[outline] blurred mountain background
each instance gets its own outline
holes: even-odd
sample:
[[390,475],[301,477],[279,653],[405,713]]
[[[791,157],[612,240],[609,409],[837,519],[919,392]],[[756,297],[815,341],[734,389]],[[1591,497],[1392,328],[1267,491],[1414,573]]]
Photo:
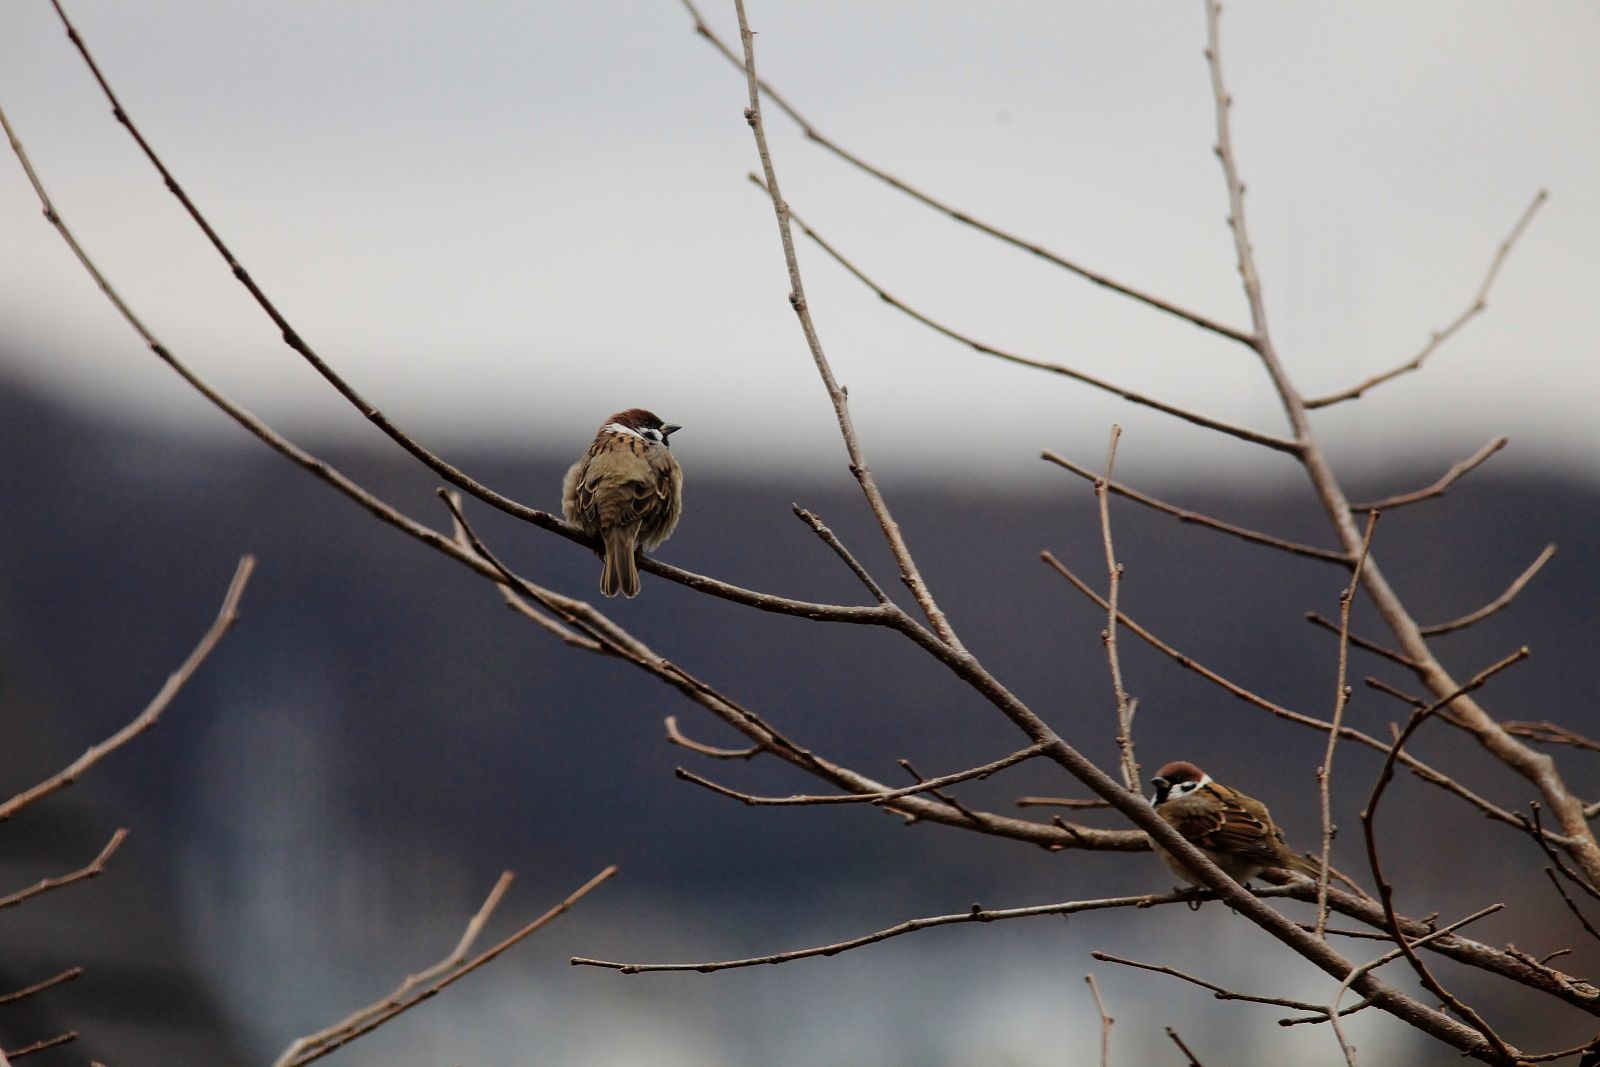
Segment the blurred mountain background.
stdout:
[[[197,397],[194,433],[93,413],[15,383],[0,386],[0,719],[6,729],[0,791],[9,794],[52,772],[136,714],[209,624],[240,553],[261,557],[237,627],[150,733],[0,830],[4,891],[87,863],[117,825],[131,834],[105,875],[1,914],[0,990],[84,964],[85,978],[0,1012],[5,1047],[76,1028],[82,1039],[29,1063],[261,1063],[446,953],[502,868],[519,874],[487,937],[511,931],[612,862],[622,873],[543,933],[339,1056],[338,1063],[1052,1065],[1096,1062],[1099,1031],[1082,973],[1095,970],[1113,1015],[1116,1063],[1176,1062],[1161,1027],[1174,1025],[1207,1064],[1332,1063],[1337,1051],[1325,1028],[1276,1026],[1277,1009],[1215,1002],[1205,991],[1088,959],[1091,948],[1168,963],[1238,989],[1326,1000],[1332,984],[1217,905],[938,929],[836,957],[724,974],[627,975],[568,966],[569,955],[647,961],[724,959],[833,941],[921,915],[1166,889],[1172,879],[1149,855],[1057,853],[897,819],[871,807],[749,808],[674,779],[677,764],[756,793],[819,792],[818,784],[770,760],[714,764],[664,741],[664,715],[710,744],[734,740],[698,709],[628,666],[566,647],[505,610],[491,586],[372,518],[244,435],[220,435]],[[1439,499],[1387,515],[1374,550],[1424,623],[1456,617],[1496,596],[1549,540],[1561,551],[1510,609],[1439,645],[1461,678],[1526,643],[1534,658],[1491,684],[1483,700],[1502,719],[1550,719],[1592,735],[1600,495],[1593,483],[1516,464],[1514,449]],[[1038,562],[1041,548],[1103,585],[1100,533],[1090,485],[1039,462],[1008,481],[879,473],[931,586],[970,648],[1073,743],[1111,767],[1113,708],[1096,609]],[[902,757],[932,775],[991,760],[1023,745],[1009,724],[894,634],[763,615],[648,577],[640,599],[603,605],[649,645],[757,710],[805,746],[888,782]],[[1335,640],[1301,620],[1308,609],[1334,616],[1343,573],[1325,563],[1277,555],[1114,499],[1125,611],[1188,654],[1283,704],[1325,717],[1333,705]],[[732,472],[698,460],[692,423],[674,442],[688,474],[686,520],[659,555],[686,568],[795,597],[860,602],[853,578],[789,512],[792,501],[818,512],[888,587],[894,569],[843,463]],[[1406,776],[1384,808],[1382,839],[1403,910],[1451,919],[1498,900],[1510,906],[1469,932],[1540,955],[1572,945],[1564,970],[1591,974],[1597,955],[1544,880],[1534,844]],[[1186,757],[1271,804],[1297,847],[1314,848],[1320,735],[1250,710],[1125,634],[1121,646],[1143,768]],[[1136,479],[1145,491],[1244,525],[1328,545],[1309,491],[1229,480],[1220,464],[1213,479]],[[468,502],[490,544],[523,573],[574,595],[597,598],[593,555]],[[434,477],[394,449],[339,440],[323,456],[415,517],[445,527]],[[1518,1041],[1548,1049],[1593,1036],[1534,1000],[1441,963],[1441,977]],[[578,440],[563,454],[468,449],[448,458],[510,496],[550,509]],[[1435,722],[1411,748],[1497,802],[1523,808],[1533,790]],[[1346,743],[1336,762],[1337,863],[1364,872],[1358,819],[1379,759]],[[1373,1063],[1455,1064],[1457,1056],[1365,1012],[1349,1025]],[[964,800],[1008,812],[1023,793],[1084,794],[1058,772],[1031,764],[958,789]],[[1381,737],[1406,709],[1358,683],[1368,673],[1410,687],[1389,664],[1356,653],[1349,721]],[[1445,465],[1420,451],[1381,470],[1344,472],[1358,498],[1426,485]],[[1592,753],[1560,754],[1574,789],[1597,797]],[[1360,602],[1356,632],[1385,637]]]

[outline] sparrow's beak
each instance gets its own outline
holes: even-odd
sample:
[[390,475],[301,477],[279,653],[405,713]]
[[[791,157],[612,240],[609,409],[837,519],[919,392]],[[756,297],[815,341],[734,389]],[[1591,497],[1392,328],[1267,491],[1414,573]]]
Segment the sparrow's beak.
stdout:
[[1151,779],[1151,784],[1158,790],[1166,788],[1170,785],[1167,779],[1160,777],[1155,777]]
[[668,424],[663,426],[661,430],[663,437],[668,437],[673,433],[681,429],[681,426],[672,424]]

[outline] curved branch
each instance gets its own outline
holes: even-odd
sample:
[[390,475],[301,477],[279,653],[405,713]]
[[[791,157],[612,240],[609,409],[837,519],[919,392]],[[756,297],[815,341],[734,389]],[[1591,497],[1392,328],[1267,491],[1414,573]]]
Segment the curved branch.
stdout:
[[[1292,554],[1332,563],[1347,568],[1351,566],[1350,558],[1342,553],[1293,542],[1219,520],[1201,513],[1181,508],[1117,483],[1107,481],[1107,486],[1112,492],[1152,509],[1172,516],[1184,523],[1195,524],[1251,542]],[[1049,450],[1043,450],[1040,457],[1092,482],[1100,480],[1100,475]]]
[[1360,397],[1368,390],[1420,368],[1437,349],[1486,309],[1488,294],[1504,262],[1537,211],[1548,198],[1547,190],[1540,190],[1522,214],[1506,239],[1502,241],[1472,301],[1459,316],[1443,329],[1432,333],[1429,340],[1417,355],[1407,362],[1385,372],[1375,375],[1348,389],[1322,397],[1306,400],[1304,405],[1309,409],[1320,408]]
[[1385,498],[1376,502],[1350,505],[1353,511],[1366,511],[1387,510],[1445,495],[1449,488],[1459,479],[1482,464],[1508,444],[1509,439],[1504,434],[1494,438],[1476,453],[1452,466],[1436,482],[1422,489]]
[[[1065,258],[1037,244],[1007,232],[942,202],[867,162],[826,137],[805,119],[778,93],[765,82],[758,80],[759,89],[786,115],[797,124],[807,138],[856,168],[952,219],[1072,273],[1092,283],[1235,341],[1248,344],[1249,336],[1221,322],[1120,282]],[[690,0],[683,1],[695,23],[694,29],[736,67],[744,66],[738,55],[716,35]]]
[[1487,618],[1508,606],[1511,602],[1552,557],[1556,551],[1554,543],[1546,545],[1539,555],[1511,584],[1502,594],[1478,610],[1448,622],[1420,627],[1419,632],[1426,636],[1437,636],[1461,630]]

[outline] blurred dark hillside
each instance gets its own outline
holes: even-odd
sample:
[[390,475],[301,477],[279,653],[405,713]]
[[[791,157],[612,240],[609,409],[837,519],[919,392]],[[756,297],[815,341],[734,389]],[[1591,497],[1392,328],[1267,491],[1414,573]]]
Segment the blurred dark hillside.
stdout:
[[[623,976],[567,968],[566,955],[682,959],[751,954],[841,937],[922,914],[1166,888],[1170,879],[1149,856],[1054,855],[939,827],[904,828],[876,808],[750,809],[674,779],[677,764],[759,793],[817,791],[818,785],[769,761],[712,764],[663,743],[662,717],[673,713],[697,740],[734,742],[698,709],[630,667],[568,648],[507,612],[487,583],[375,520],[243,434],[218,441],[88,420],[18,388],[0,388],[0,793],[8,795],[53,771],[137,713],[208,625],[241,552],[261,558],[238,626],[154,731],[0,831],[0,893],[86,862],[119,824],[131,837],[104,877],[1,915],[0,993],[82,962],[85,979],[0,1013],[5,1048],[75,1027],[83,1040],[28,1063],[264,1063],[293,1036],[331,1022],[441,954],[502,867],[522,875],[506,915],[531,916],[612,861],[622,876],[547,933],[494,965],[549,993],[623,1008],[643,1045],[675,1046],[670,1016],[704,1019],[720,1042],[683,1063],[979,1063],[999,1045],[955,1046],[941,998],[998,995],[1009,960],[1050,968],[1058,999],[1078,999],[1089,948],[1144,948],[1180,965],[1185,947],[1228,936],[1227,914],[1116,915],[1006,933],[994,926],[934,943],[950,973],[881,1010],[883,1033],[845,1032],[860,1062],[829,1050],[853,982],[889,966],[900,989],[920,959],[910,942],[751,976]],[[1524,643],[1535,655],[1484,694],[1495,714],[1599,733],[1594,652],[1600,621],[1600,490],[1514,468],[1514,451],[1436,500],[1385,517],[1375,554],[1425,623],[1458,616],[1493,598],[1551,540],[1561,551],[1509,610],[1439,646],[1462,678]],[[657,651],[732,694],[817,752],[898,784],[902,757],[930,775],[993,759],[1023,745],[1009,724],[894,635],[757,614],[647,576],[640,599],[602,605]],[[1046,547],[1099,587],[1105,577],[1089,485],[1042,464],[1018,485],[936,484],[879,468],[885,490],[931,585],[970,648],[1071,740],[1111,766],[1113,722],[1099,611],[1039,563]],[[1116,500],[1113,514],[1128,614],[1200,661],[1291,707],[1324,716],[1332,709],[1335,641],[1301,620],[1307,609],[1335,615],[1343,573],[1325,563],[1279,556]],[[838,561],[789,513],[792,501],[818,512],[888,587],[895,572],[849,475],[772,471],[740,480],[697,471],[691,426],[675,442],[688,475],[686,520],[660,555],[684,567],[788,595],[859,603],[864,595]],[[1577,944],[1572,973],[1592,973],[1598,959],[1542,880],[1536,849],[1436,791],[1401,780],[1384,818],[1403,908],[1461,914],[1499,899],[1513,905],[1477,935],[1536,953]],[[1270,803],[1300,848],[1313,848],[1320,736],[1246,708],[1124,634],[1123,659],[1146,773],[1169,758],[1189,757]],[[1229,484],[1157,485],[1131,459],[1118,473],[1152,493],[1253,528],[1330,545],[1310,493],[1268,494]],[[560,590],[598,599],[593,556],[478,506],[481,533],[517,569]],[[455,1012],[496,982],[485,973],[396,1024],[402,1046],[354,1046],[340,1063],[392,1062],[378,1048],[421,1050],[413,1062],[536,1062],[486,1043],[466,1052],[417,1035],[471,1028]],[[324,458],[422,520],[445,527],[434,478],[393,448],[335,448]],[[510,496],[553,508],[567,456],[453,455],[449,458]],[[1501,803],[1521,807],[1533,793],[1435,722],[1414,749]],[[1357,814],[1379,762],[1371,752],[1342,746],[1336,773],[1342,867],[1363,871]],[[577,1013],[540,1021],[551,1062],[645,1062]],[[1006,812],[1021,793],[1083,793],[1045,767],[1029,765],[962,789],[962,797]],[[1388,664],[1356,654],[1350,721],[1381,737],[1405,709],[1358,683],[1368,673],[1410,687]],[[1183,1009],[1331,1053],[1332,1041],[1204,998]],[[1431,482],[1448,459],[1353,478],[1356,495],[1377,496]],[[1574,789],[1600,798],[1594,754],[1561,752]],[[1118,998],[1179,999],[1154,976],[1114,976]],[[1549,1048],[1589,1037],[1552,1028],[1535,1039],[1512,1023],[1508,1035]],[[1415,1050],[1386,1062],[1455,1063],[1453,1054]],[[986,1062],[1044,1063],[1021,1045]],[[1512,993],[1497,1002],[1512,1020],[1527,1007]],[[1362,604],[1356,631],[1384,637]],[[1156,1034],[1176,1013],[1138,1021]]]

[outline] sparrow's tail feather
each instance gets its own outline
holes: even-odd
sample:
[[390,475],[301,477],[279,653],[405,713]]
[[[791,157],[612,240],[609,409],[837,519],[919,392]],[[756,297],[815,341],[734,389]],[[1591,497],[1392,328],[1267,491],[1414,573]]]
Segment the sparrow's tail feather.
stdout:
[[603,595],[614,598],[619,592],[630,599],[638,594],[640,586],[635,556],[636,527],[617,527],[604,531],[605,554],[600,586]]
[[1319,860],[1314,858],[1292,852],[1289,865],[1293,871],[1315,880],[1320,877],[1321,868]]

